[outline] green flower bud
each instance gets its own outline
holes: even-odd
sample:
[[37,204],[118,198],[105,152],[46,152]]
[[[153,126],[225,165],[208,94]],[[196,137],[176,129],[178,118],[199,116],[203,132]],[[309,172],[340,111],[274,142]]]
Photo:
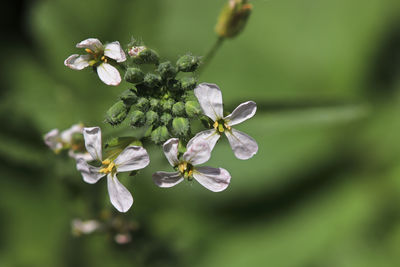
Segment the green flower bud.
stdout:
[[166,126],[159,126],[159,127],[152,131],[151,136],[151,140],[157,144],[159,144],[165,141],[169,138],[169,134],[168,130]]
[[135,84],[140,83],[142,82],[144,78],[144,74],[141,69],[132,67],[134,68],[128,68],[125,73],[124,79],[128,82]]
[[147,125],[151,125],[157,122],[159,118],[158,114],[155,112],[151,110],[147,112],[145,116],[146,116],[146,123]]
[[172,115],[168,113],[165,113],[161,116],[160,121],[165,125],[167,125],[172,119]]
[[181,90],[181,86],[180,81],[173,79],[169,79],[171,80],[168,80],[167,84],[167,88],[171,91],[177,91]]
[[175,101],[172,99],[167,99],[161,102],[161,103],[163,110],[167,111],[171,110],[173,105],[174,105]]
[[188,119],[181,117],[176,117],[178,118],[174,118],[172,123],[173,133],[177,135],[185,135],[188,133],[189,127],[190,126],[189,123]]
[[232,38],[238,35],[244,28],[251,13],[252,9],[252,5],[248,3],[248,0],[229,0],[229,1],[222,10],[218,19],[217,26],[216,24],[215,30],[218,36],[222,38]]
[[176,76],[177,72],[176,68],[171,64],[172,63],[168,61],[166,62],[160,63],[157,69],[157,71],[161,76],[164,79],[170,78],[174,78]]
[[183,115],[183,114],[185,110],[185,104],[182,102],[178,102],[174,104],[172,108],[172,112],[174,115],[178,115],[179,116]]
[[130,89],[126,90],[118,97],[128,106],[130,106],[132,105],[136,102],[137,98],[137,96],[134,90]]
[[153,64],[158,65],[159,61],[159,57],[157,53],[153,50],[146,47],[142,47],[142,48],[136,51],[131,53],[130,56],[132,53],[133,62],[137,64]]
[[129,110],[122,100],[121,100],[117,102],[106,112],[106,122],[107,122],[112,125],[117,125],[121,123],[126,117],[128,113]]
[[180,57],[177,62],[176,65],[179,71],[186,72],[191,72],[195,71],[198,67],[200,62],[198,57],[190,55],[185,55],[181,57]]
[[131,126],[136,127],[142,127],[145,123],[145,115],[142,111],[138,110],[134,110],[131,114]]
[[196,86],[197,82],[195,78],[193,77],[184,77],[180,79],[181,87],[184,90],[193,90]]
[[185,108],[186,114],[190,117],[194,117],[200,114],[201,114],[201,109],[199,103],[196,101],[187,101],[185,104]]
[[136,107],[141,110],[144,111],[148,109],[149,105],[149,100],[143,97],[141,97],[137,99],[137,102],[135,106]]
[[153,109],[157,108],[159,106],[160,102],[159,100],[155,98],[151,98],[149,102],[150,103],[150,107]]
[[151,73],[147,73],[144,78],[144,84],[149,87],[152,88],[159,85],[160,84],[162,80],[160,75],[155,74]]

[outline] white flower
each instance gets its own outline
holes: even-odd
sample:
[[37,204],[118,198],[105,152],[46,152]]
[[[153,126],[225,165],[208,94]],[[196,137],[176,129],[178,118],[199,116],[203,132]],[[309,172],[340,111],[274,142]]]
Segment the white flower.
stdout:
[[[205,115],[214,121],[214,129],[203,131],[198,134],[191,140],[196,141],[200,139],[208,142],[211,150],[213,149],[221,134],[224,132],[236,157],[243,160],[248,159],[257,153],[258,149],[258,146],[255,140],[246,134],[237,130],[232,128],[232,126],[236,125],[254,116],[256,112],[256,102],[250,101],[240,104],[232,113],[225,117],[223,115],[223,110],[222,93],[218,86],[214,84],[205,83],[201,83],[193,90]],[[190,146],[190,140],[188,144]]]
[[90,38],[80,42],[75,46],[78,48],[84,48],[88,54],[84,55],[73,54],[64,61],[65,66],[75,70],[81,70],[89,66],[96,67],[97,73],[99,77],[105,84],[114,86],[119,85],[121,81],[121,77],[119,71],[112,65],[108,63],[109,59],[115,60],[117,63],[124,62],[126,58],[125,54],[118,41],[107,44],[104,46],[98,39],[94,38]]
[[183,155],[181,160],[178,160],[178,146],[179,140],[176,138],[172,138],[163,143],[163,149],[166,157],[171,165],[178,170],[175,172],[162,172],[160,171],[153,174],[153,179],[156,185],[166,188],[174,186],[181,182],[186,178],[188,179],[195,178],[201,185],[214,192],[220,192],[227,188],[230,182],[231,177],[228,171],[222,168],[202,167],[194,167],[204,163],[210,159],[211,151],[207,143],[203,141],[195,142],[191,142],[191,145],[188,145],[187,150]]
[[115,159],[111,158],[103,160],[102,155],[101,128],[97,127],[93,127],[89,128],[84,128],[83,132],[86,148],[93,158],[93,159],[101,161],[102,165],[101,167],[97,167],[90,165],[83,159],[78,159],[77,164],[77,168],[81,173],[84,181],[88,183],[93,184],[106,175],[109,195],[111,203],[119,212],[127,212],[133,203],[133,199],[131,193],[121,184],[117,178],[117,173],[122,172],[127,172],[144,168],[148,165],[150,161],[147,152],[143,147],[137,146],[127,146]]
[[72,232],[73,234],[78,236],[82,234],[90,234],[101,228],[101,223],[95,220],[88,220],[84,221],[80,219],[73,219],[71,223]]
[[90,154],[81,150],[84,143],[80,144],[74,138],[75,135],[78,134],[82,135],[83,128],[83,124],[75,124],[68,129],[60,133],[59,129],[54,129],[47,133],[44,137],[44,141],[46,145],[56,153],[59,153],[63,149],[69,149],[68,154],[71,157],[75,159],[82,158],[87,161],[93,160]]

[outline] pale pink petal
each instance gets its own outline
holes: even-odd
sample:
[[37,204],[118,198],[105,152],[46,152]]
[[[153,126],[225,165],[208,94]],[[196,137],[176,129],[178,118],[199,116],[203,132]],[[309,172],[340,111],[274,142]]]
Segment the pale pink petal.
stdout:
[[117,41],[116,41],[106,45],[104,49],[104,54],[105,56],[115,60],[118,62],[123,62],[126,60],[126,56],[119,42]]
[[44,136],[44,141],[45,143],[51,150],[56,151],[62,149],[63,145],[60,141],[59,130],[57,129],[53,129]]
[[75,46],[78,48],[87,48],[91,50],[91,51],[96,53],[97,52],[101,51],[103,49],[103,45],[98,39],[94,38],[89,38],[87,39],[82,41]]
[[126,212],[129,210],[133,203],[133,198],[130,192],[120,183],[115,174],[113,176],[110,172],[107,177],[107,181],[108,189],[110,200],[112,204],[118,211],[122,212]]
[[82,124],[75,124],[68,129],[61,132],[61,140],[66,143],[71,143],[73,135],[76,134],[82,134],[84,128]]
[[209,129],[211,130],[206,130],[196,134],[188,143],[188,147],[192,145],[194,142],[198,142],[201,140],[202,140],[208,143],[211,152],[219,139],[220,138],[220,134],[214,129]]
[[89,55],[83,55],[73,54],[64,61],[64,65],[72,69],[77,70],[81,70],[89,66],[89,62],[91,58],[91,56]]
[[246,134],[237,130],[233,129],[230,131],[225,131],[225,133],[227,137],[231,147],[236,157],[239,159],[245,160],[250,158],[256,154],[258,150],[258,146],[255,140]]
[[231,177],[228,171],[222,168],[214,168],[205,166],[203,167],[197,167],[194,169],[193,176],[198,182],[206,188],[214,192],[218,192],[222,191],[226,189],[230,182]]
[[195,142],[191,141],[193,142],[187,147],[187,151],[183,154],[183,159],[193,165],[198,165],[204,163],[210,159],[211,155],[211,151],[209,146],[207,142],[203,140],[199,140]]
[[255,102],[251,101],[249,101],[239,105],[233,112],[224,118],[228,126],[231,126],[236,125],[248,119],[249,119],[255,115],[257,107]]
[[163,150],[166,157],[170,164],[174,167],[178,165],[179,163],[177,156],[178,156],[178,149],[179,139],[175,138],[172,138],[168,140],[163,144]]
[[113,66],[107,63],[101,63],[97,68],[97,73],[99,77],[104,83],[108,85],[115,86],[119,85],[121,81],[121,77],[119,71]]
[[163,188],[167,188],[172,187],[178,184],[184,180],[184,179],[180,173],[181,172],[162,172],[160,171],[153,174],[153,180],[156,185]]
[[78,171],[80,171],[82,175],[84,181],[88,183],[93,184],[97,182],[100,179],[105,176],[105,174],[99,172],[101,168],[99,167],[95,167],[90,165],[82,158],[78,158],[77,160],[77,164],[76,166]]
[[84,128],[83,132],[85,143],[86,150],[88,151],[93,158],[94,159],[102,161],[102,140],[101,129],[98,127],[92,127],[88,128]]
[[149,163],[150,161],[147,151],[143,147],[137,146],[129,146],[124,149],[118,156],[115,160],[114,162],[116,166],[117,171],[120,172],[124,172],[136,170],[145,168]]
[[213,84],[205,83],[200,83],[194,90],[195,96],[196,96],[203,111],[203,113],[214,121],[223,118],[223,108],[222,95],[221,91],[217,85]]

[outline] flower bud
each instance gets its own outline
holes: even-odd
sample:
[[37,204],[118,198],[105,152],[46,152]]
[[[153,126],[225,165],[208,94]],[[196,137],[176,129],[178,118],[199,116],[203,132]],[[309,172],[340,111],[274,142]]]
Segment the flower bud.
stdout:
[[180,81],[179,81],[175,79],[171,79],[167,81],[167,88],[171,91],[177,91],[181,90],[181,85]]
[[161,116],[160,121],[165,125],[167,125],[172,119],[172,115],[168,113],[165,113]]
[[197,82],[195,78],[193,77],[184,77],[180,79],[181,87],[184,90],[193,90],[196,86]]
[[128,113],[128,109],[122,100],[121,100],[117,102],[106,112],[106,122],[107,122],[112,125],[117,125],[121,123],[126,117]]
[[147,73],[145,76],[143,81],[146,86],[152,88],[159,85],[160,84],[162,80],[160,75],[155,74],[151,73]]
[[134,110],[131,114],[131,126],[136,127],[140,127],[144,126],[145,122],[145,115],[142,111],[138,110]]
[[164,79],[173,78],[176,76],[177,72],[176,68],[171,64],[172,63],[168,61],[162,63],[158,66],[157,71],[161,76]]
[[175,101],[172,99],[167,99],[163,101],[162,102],[162,108],[166,111],[167,111],[171,110],[173,105],[174,105]]
[[141,69],[133,67],[132,68],[128,68],[125,73],[124,79],[128,82],[133,83],[133,84],[140,83],[142,82],[144,78],[144,74]]
[[166,126],[159,126],[159,127],[152,131],[151,136],[151,140],[157,144],[159,144],[165,141],[169,138],[169,134],[168,130]]
[[159,102],[159,100],[155,98],[151,98],[149,102],[150,104],[150,106],[153,110],[159,107],[160,100]]
[[193,117],[199,115],[201,113],[201,109],[199,103],[196,101],[187,101],[185,104],[185,109],[186,113],[189,117]]
[[157,113],[151,110],[147,112],[145,116],[146,116],[146,124],[148,125],[152,125],[158,121],[159,117]]
[[157,53],[153,50],[146,47],[145,48],[141,47],[140,49],[137,49],[137,52],[133,51],[132,52],[130,55],[132,54],[133,62],[137,64],[153,64],[158,65],[159,61],[159,57]]
[[219,37],[224,38],[232,38],[238,35],[243,29],[251,13],[252,9],[252,5],[248,3],[248,0],[229,0],[229,1],[222,10],[218,19],[217,26],[216,24],[215,30]]
[[181,57],[180,57],[177,62],[176,65],[179,71],[186,72],[191,72],[195,71],[198,67],[200,63],[199,58],[195,56],[189,55],[185,55]]
[[174,104],[172,108],[172,112],[174,115],[178,115],[179,116],[183,115],[185,108],[185,106],[183,102],[178,102]]
[[129,106],[133,105],[136,101],[137,100],[137,96],[134,90],[132,89],[127,89],[129,90],[125,90],[119,97],[125,104],[125,105]]
[[136,107],[141,110],[144,111],[148,109],[149,105],[149,100],[143,97],[141,97],[137,99],[137,102],[135,106]]
[[188,133],[189,127],[189,122],[186,118],[180,117],[176,117],[178,118],[174,118],[172,123],[173,133],[177,135],[185,135]]
[[146,49],[146,47],[144,46],[132,46],[128,51],[129,56],[133,57],[137,57],[140,53]]

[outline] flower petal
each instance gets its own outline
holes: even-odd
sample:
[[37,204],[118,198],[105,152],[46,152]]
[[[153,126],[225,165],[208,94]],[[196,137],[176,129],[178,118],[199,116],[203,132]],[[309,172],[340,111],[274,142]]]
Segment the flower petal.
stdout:
[[197,138],[196,142],[191,141],[193,142],[187,147],[187,151],[184,153],[183,158],[186,161],[192,164],[193,165],[198,165],[204,163],[210,159],[211,155],[211,151],[209,146],[207,142],[203,140]]
[[179,161],[177,157],[178,155],[178,149],[179,139],[177,138],[172,138],[168,140],[163,144],[163,150],[165,155],[171,166],[177,166],[179,163]]
[[201,140],[202,140],[208,143],[210,149],[210,153],[212,151],[215,145],[219,139],[220,138],[220,134],[214,129],[209,129],[211,130],[206,130],[196,134],[188,143],[188,147],[192,145],[194,142],[198,142]]
[[119,42],[117,41],[116,41],[106,45],[104,49],[104,55],[119,62],[123,62],[126,60],[126,56]]
[[249,119],[255,115],[257,107],[255,102],[251,101],[247,101],[247,102],[241,104],[230,114],[224,118],[228,126],[231,126],[236,125],[248,119]]
[[133,203],[133,198],[130,192],[120,183],[115,174],[112,176],[110,173],[107,177],[107,181],[108,189],[110,200],[112,204],[118,211],[122,212],[126,212],[129,210]]
[[257,153],[258,149],[258,146],[255,140],[246,134],[237,130],[233,129],[230,131],[225,131],[225,133],[227,137],[233,151],[236,157],[239,159],[245,160],[250,158]]
[[149,157],[147,152],[143,147],[137,146],[128,146],[121,152],[115,160],[114,162],[116,166],[118,172],[124,172],[136,170],[141,169],[147,166],[150,162]]
[[156,185],[163,188],[167,188],[172,187],[178,184],[184,180],[185,179],[181,176],[180,172],[162,172],[160,171],[153,174],[153,180]]
[[61,133],[61,140],[66,143],[71,143],[73,135],[79,133],[77,134],[82,134],[83,129],[83,125],[81,124],[75,124],[68,129],[62,132]]
[[194,169],[193,176],[198,182],[206,188],[214,192],[218,192],[222,191],[226,189],[230,182],[231,177],[228,171],[222,168],[214,168],[205,166],[203,167],[197,167]]
[[58,139],[59,139],[59,130],[57,129],[53,129],[44,136],[44,141],[45,143],[51,150],[56,151],[62,149],[63,145],[62,144]]
[[78,171],[80,171],[82,175],[84,181],[88,183],[93,184],[97,182],[100,179],[105,176],[105,174],[99,172],[101,168],[99,167],[95,167],[90,165],[82,158],[78,158],[77,160],[77,164],[76,166]]
[[90,55],[82,55],[74,54],[70,56],[64,61],[64,65],[72,69],[77,70],[81,70],[89,66],[89,62],[91,57]]
[[223,108],[222,95],[221,91],[217,85],[213,84],[205,83],[201,83],[193,90],[196,96],[203,111],[203,113],[214,121],[215,121],[223,117]]
[[94,160],[90,154],[86,152],[82,153],[73,151],[71,148],[68,152],[69,157],[70,157],[76,160],[80,159],[80,158],[86,161],[87,162]]
[[107,63],[101,63],[97,68],[97,73],[99,77],[104,83],[108,85],[115,86],[119,85],[121,81],[121,77],[119,71],[113,66]]
[[86,150],[88,151],[93,158],[94,159],[102,161],[102,140],[101,129],[98,127],[92,127],[88,128],[84,128],[83,132],[85,143]]
[[103,49],[103,44],[96,38],[89,38],[87,39],[82,41],[75,46],[78,48],[88,48],[94,52],[98,52]]

